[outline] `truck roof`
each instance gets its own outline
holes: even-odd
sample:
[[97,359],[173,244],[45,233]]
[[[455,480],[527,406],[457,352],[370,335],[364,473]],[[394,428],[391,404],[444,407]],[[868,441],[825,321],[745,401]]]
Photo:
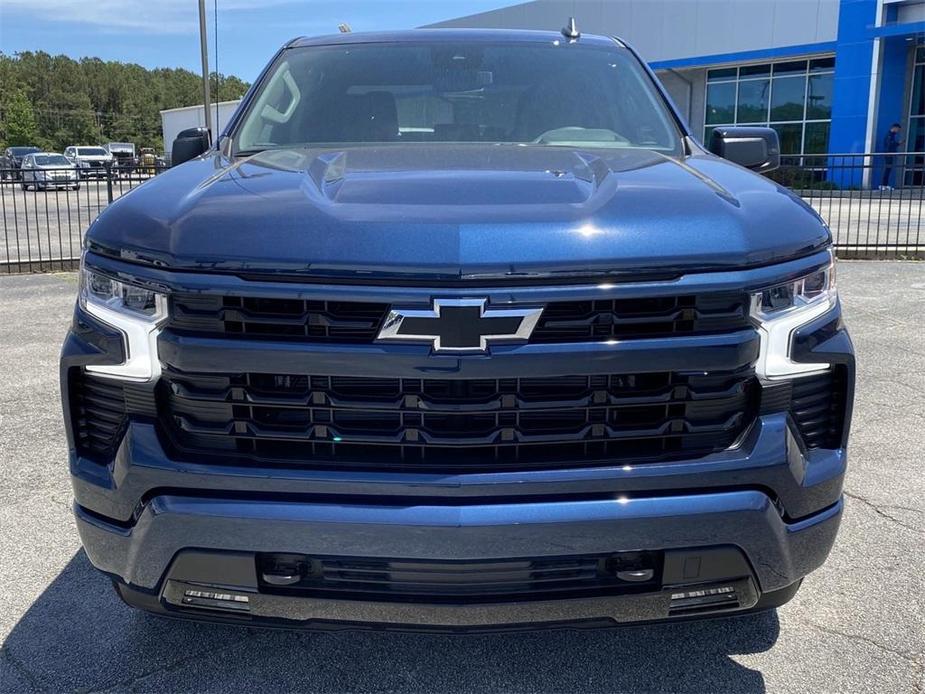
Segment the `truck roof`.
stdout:
[[[414,29],[401,31],[379,32],[342,33],[313,37],[301,37],[291,40],[285,47],[294,47],[349,44],[406,42],[413,43],[438,43],[450,41],[475,42],[493,42],[546,43],[558,40],[567,40],[560,31],[489,29]],[[613,47],[615,40],[619,46],[623,43],[617,39],[603,35],[581,34],[578,43]]]

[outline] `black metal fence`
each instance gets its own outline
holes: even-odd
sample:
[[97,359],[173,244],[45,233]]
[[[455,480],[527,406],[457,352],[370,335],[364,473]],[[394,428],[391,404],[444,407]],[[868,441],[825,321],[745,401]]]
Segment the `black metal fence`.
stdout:
[[0,273],[46,272],[73,269],[79,259],[84,233],[89,225],[106,206],[125,193],[165,170],[164,164],[116,165],[96,168],[0,169],[0,216],[2,220],[2,238],[0,242]]
[[[925,153],[788,155],[769,177],[798,194],[830,224],[839,257],[870,258],[925,258],[925,231],[921,220],[925,198]],[[67,169],[23,172],[11,169],[0,169],[0,213],[3,237],[0,241],[0,274],[67,270],[77,265],[85,229],[109,203],[163,171],[165,166],[152,163],[77,170]]]
[[839,257],[870,258],[925,258],[925,230],[922,223],[923,203],[925,199],[925,153],[900,153],[832,154],[784,156],[782,166],[767,176],[799,195],[825,219],[831,229]]

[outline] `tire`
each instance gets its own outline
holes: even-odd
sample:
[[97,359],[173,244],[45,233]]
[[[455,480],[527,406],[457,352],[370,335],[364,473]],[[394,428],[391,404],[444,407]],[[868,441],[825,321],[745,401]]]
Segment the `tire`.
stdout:
[[79,190],[80,186],[80,184],[79,183],[72,185],[72,190],[76,191]]
[[20,185],[21,185],[22,190],[25,191],[29,190],[29,185],[23,181]]

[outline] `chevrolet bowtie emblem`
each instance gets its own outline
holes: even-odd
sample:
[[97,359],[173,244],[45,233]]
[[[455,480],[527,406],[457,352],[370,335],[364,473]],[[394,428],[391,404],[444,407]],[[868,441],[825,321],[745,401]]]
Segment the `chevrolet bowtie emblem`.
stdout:
[[487,299],[435,299],[431,309],[405,309],[392,307],[378,336],[380,341],[400,341],[430,343],[434,352],[486,352],[491,343],[522,342],[528,340],[542,313],[543,308],[528,308],[494,309],[486,306]]

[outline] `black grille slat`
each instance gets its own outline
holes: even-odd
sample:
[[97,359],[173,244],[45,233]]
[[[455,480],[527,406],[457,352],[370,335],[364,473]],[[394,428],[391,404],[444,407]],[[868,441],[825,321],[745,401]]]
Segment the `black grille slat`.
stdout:
[[[361,433],[347,427],[325,426],[326,434],[318,436],[317,425],[307,425],[307,430],[286,430],[282,428],[269,429],[249,424],[247,433],[238,433],[237,437],[243,439],[271,438],[277,441],[302,442],[316,440],[331,441],[331,436],[350,437],[348,444],[374,444],[382,446],[407,446],[411,440],[404,435],[408,428],[398,424],[393,430],[386,425],[373,428],[376,424],[381,424],[384,420],[370,420],[365,431]],[[724,434],[737,429],[742,417],[741,413],[736,413],[723,423],[716,425],[704,425],[693,427],[678,419],[670,420],[655,428],[624,431],[608,427],[604,429],[607,440],[633,439],[637,440],[662,438],[669,434],[673,426],[683,427],[686,432],[699,435]],[[418,432],[419,445],[452,446],[460,448],[502,444],[504,428],[489,431],[459,432],[459,436],[439,435]],[[508,445],[542,445],[550,442],[557,443],[570,435],[580,440],[591,440],[593,426],[587,426],[575,431],[561,430],[553,433],[532,435],[521,433],[514,436]],[[210,434],[231,432],[231,427],[203,427],[184,420],[182,430],[197,434]],[[378,436],[374,431],[382,431]]]
[[289,339],[296,338],[320,342],[335,342],[368,343],[374,340],[388,308],[386,304],[334,301],[317,301],[271,298],[177,295],[172,298],[170,326],[184,332],[212,334],[218,336],[240,335],[255,338]]
[[847,382],[844,367],[838,365],[826,373],[793,379],[790,412],[805,445],[808,449],[821,448],[838,448],[841,444],[847,396],[846,387]]
[[[170,327],[180,332],[220,336],[239,336],[256,339],[299,340],[314,342],[337,342],[361,344],[374,342],[390,308],[389,304],[273,298],[188,295],[180,294],[172,297]],[[714,293],[710,294],[646,298],[553,302],[547,303],[530,340],[535,343],[561,343],[615,339],[653,338],[726,332],[749,327],[747,295],[736,293]]]
[[747,297],[739,294],[716,294],[712,295],[678,296],[650,299],[623,299],[551,303],[547,305],[531,338],[531,342],[546,343],[608,339],[648,338],[735,330],[749,327]]
[[162,422],[177,447],[207,454],[238,454],[251,460],[339,468],[461,470],[534,469],[556,464],[597,465],[629,460],[645,462],[703,455],[732,446],[754,417],[758,390],[752,369],[708,374],[659,373],[471,380],[340,377],[282,374],[197,375],[165,368],[162,389]]
[[521,559],[473,561],[431,561],[375,558],[359,559],[337,557],[303,558],[302,578],[296,584],[283,587],[263,581],[263,570],[274,568],[273,555],[258,555],[259,591],[307,597],[399,601],[425,599],[429,602],[474,603],[515,600],[531,600],[618,594],[655,590],[661,585],[662,554],[653,552],[633,553],[632,566],[652,569],[652,578],[640,583],[627,583],[616,578],[611,558],[607,555],[586,555]]
[[127,416],[123,386],[117,382],[94,376],[74,369],[69,378],[69,391],[72,404],[74,437],[77,449],[80,454],[95,460],[108,461],[114,454],[127,424]]
[[[578,409],[596,406],[606,406],[612,410],[629,409],[641,406],[666,404],[671,402],[675,387],[668,387],[651,394],[618,396],[598,390],[585,389],[573,399],[566,397],[553,400],[515,397],[506,400],[498,393],[486,400],[476,398],[474,402],[456,403],[415,394],[410,396],[396,387],[393,393],[376,399],[346,398],[324,392],[319,394],[324,396],[315,402],[312,392],[306,390],[304,395],[289,395],[274,396],[255,393],[253,389],[229,387],[211,391],[199,391],[178,380],[171,382],[175,401],[197,401],[211,403],[243,404],[258,407],[264,406],[282,409],[303,409],[312,405],[317,409],[328,407],[341,410],[392,411],[416,411],[428,414],[447,414],[487,412],[506,409],[537,414],[548,411],[561,411],[564,406]],[[687,397],[703,408],[712,400],[719,401],[719,407],[725,408],[724,401],[731,396],[744,394],[747,383],[740,381],[725,389],[701,391],[687,389]]]

